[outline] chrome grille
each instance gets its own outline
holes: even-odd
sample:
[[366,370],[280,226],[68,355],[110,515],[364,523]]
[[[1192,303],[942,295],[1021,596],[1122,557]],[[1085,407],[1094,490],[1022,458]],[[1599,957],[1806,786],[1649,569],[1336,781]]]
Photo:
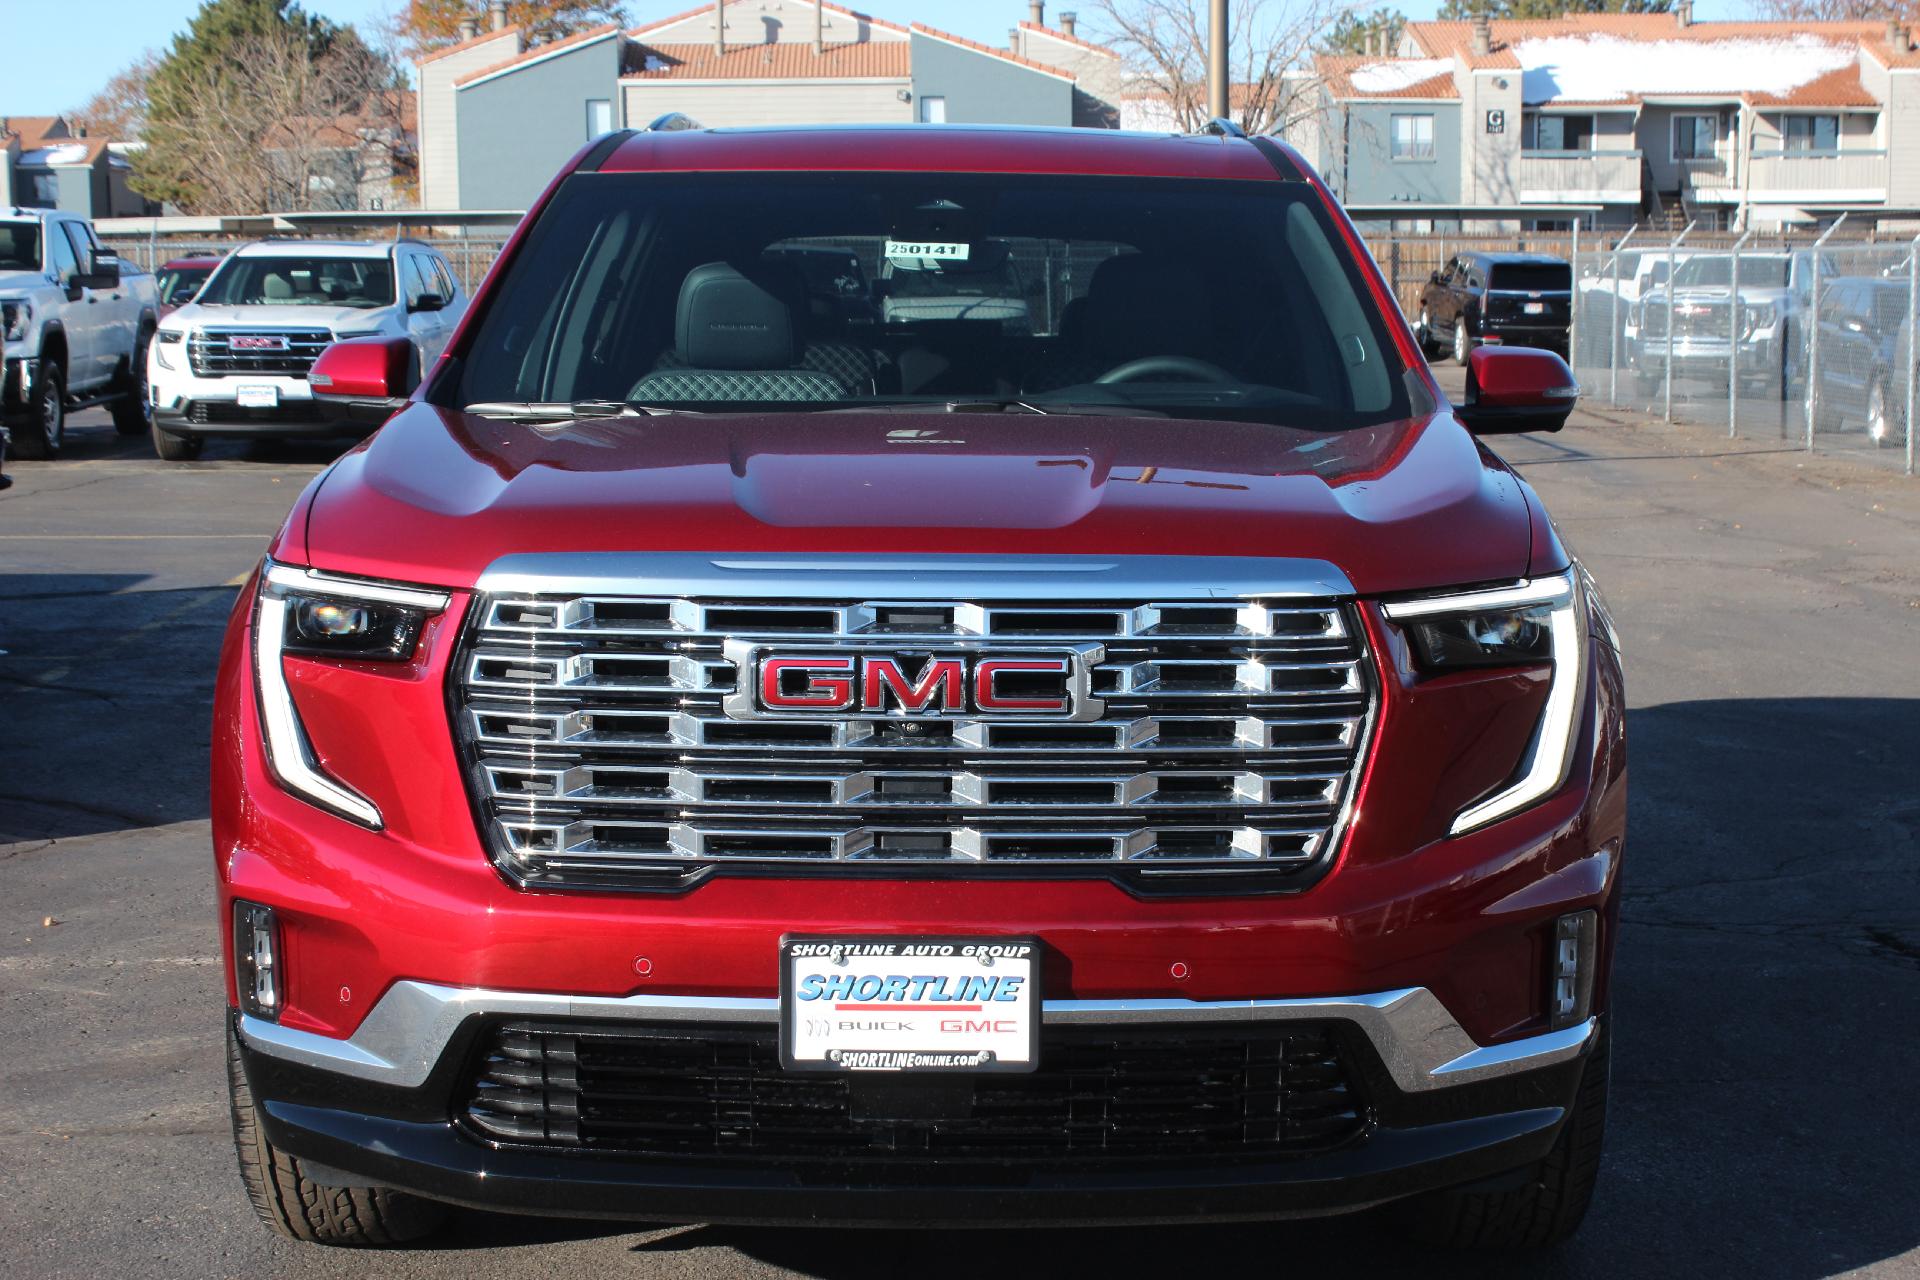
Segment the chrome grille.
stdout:
[[[1256,875],[1304,884],[1334,849],[1372,716],[1373,682],[1356,615],[1341,601],[1280,599],[1133,602],[789,601],[506,592],[476,598],[458,667],[456,724],[495,861],[517,883],[560,886],[669,887],[722,867],[852,873],[1116,874],[1165,884]],[[1021,654],[1036,646],[1069,644],[1086,655],[1101,719],[1079,720],[916,714],[735,719],[727,710],[742,673],[728,657],[765,642],[793,652]]]
[[[261,329],[207,330],[191,334],[187,343],[189,361],[194,375],[201,377],[258,374],[304,378],[321,351],[334,340],[329,330],[322,329]],[[235,338],[286,342],[283,349],[250,349],[235,346]]]

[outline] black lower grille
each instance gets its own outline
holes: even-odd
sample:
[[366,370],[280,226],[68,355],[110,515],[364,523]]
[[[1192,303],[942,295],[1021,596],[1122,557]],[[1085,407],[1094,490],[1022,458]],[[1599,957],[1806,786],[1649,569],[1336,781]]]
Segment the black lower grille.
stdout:
[[311,400],[289,400],[270,407],[245,407],[230,401],[194,401],[185,415],[190,422],[200,425],[234,425],[252,423],[307,424],[322,421],[317,408]]
[[702,1160],[774,1159],[832,1164],[994,1161],[1086,1163],[1120,1159],[1160,1162],[1283,1155],[1324,1149],[1354,1137],[1366,1124],[1338,1024],[1304,1024],[1270,1027],[1133,1029],[1049,1027],[1043,1035],[1041,1068],[1032,1074],[987,1076],[822,1075],[785,1072],[779,1064],[774,1028],[516,1022],[494,1028],[485,1038],[463,1105],[465,1122],[480,1136],[503,1143]]

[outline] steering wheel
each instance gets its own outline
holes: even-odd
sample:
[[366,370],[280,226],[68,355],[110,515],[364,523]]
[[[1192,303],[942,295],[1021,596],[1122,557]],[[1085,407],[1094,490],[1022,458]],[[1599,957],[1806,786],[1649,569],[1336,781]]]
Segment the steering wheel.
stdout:
[[1171,375],[1205,382],[1224,383],[1236,383],[1240,380],[1222,367],[1200,359],[1174,355],[1159,355],[1140,358],[1126,362],[1107,371],[1094,380],[1094,385],[1109,385],[1144,379],[1158,375]]

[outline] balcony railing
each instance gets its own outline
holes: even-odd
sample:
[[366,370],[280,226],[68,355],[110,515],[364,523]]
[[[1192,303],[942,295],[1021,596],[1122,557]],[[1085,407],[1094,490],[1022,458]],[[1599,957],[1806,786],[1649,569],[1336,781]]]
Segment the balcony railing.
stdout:
[[1642,152],[1635,150],[1596,150],[1582,151],[1524,150],[1519,163],[1520,200],[1526,203],[1638,203],[1641,191]]
[[1699,191],[1714,191],[1732,188],[1737,185],[1735,167],[1729,155],[1717,155],[1675,159],[1675,165],[1680,175],[1683,186]]
[[1748,192],[1749,199],[1767,201],[1886,200],[1889,181],[1888,153],[1883,150],[1846,150],[1822,149],[1756,150],[1752,153]]

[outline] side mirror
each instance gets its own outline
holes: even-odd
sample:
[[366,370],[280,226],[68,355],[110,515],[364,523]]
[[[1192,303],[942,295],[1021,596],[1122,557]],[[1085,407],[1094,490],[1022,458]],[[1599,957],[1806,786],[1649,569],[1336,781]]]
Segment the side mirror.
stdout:
[[119,286],[121,274],[121,260],[117,254],[101,248],[93,253],[90,269],[76,274],[73,282],[81,287],[93,289],[109,289]]
[[408,310],[413,313],[435,312],[443,310],[447,305],[447,300],[438,294],[434,293],[422,293],[409,304]]
[[308,381],[318,408],[327,420],[378,425],[406,405],[421,376],[418,354],[412,342],[404,338],[366,338],[337,342],[325,348],[309,370]]
[[1575,377],[1563,358],[1551,352],[1528,348],[1479,347],[1469,356],[1464,403],[1455,408],[1454,417],[1471,431],[1480,435],[1556,432],[1562,428],[1576,404],[1579,390]]
[[1437,285],[1442,283],[1443,275],[1441,271],[1437,269],[1430,273],[1429,279],[1429,283]]

